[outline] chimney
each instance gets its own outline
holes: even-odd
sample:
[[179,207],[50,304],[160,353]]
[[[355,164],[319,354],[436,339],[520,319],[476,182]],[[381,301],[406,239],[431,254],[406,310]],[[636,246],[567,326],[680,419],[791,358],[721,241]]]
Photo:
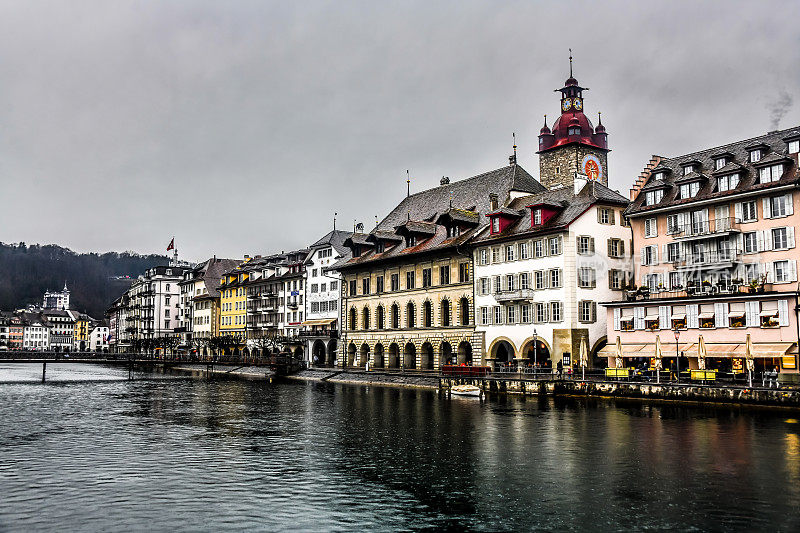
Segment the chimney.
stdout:
[[489,196],[490,211],[494,211],[498,209],[498,198],[497,194],[491,193]]
[[449,177],[443,176],[441,177],[440,184],[441,186],[446,185],[450,183],[450,181]]

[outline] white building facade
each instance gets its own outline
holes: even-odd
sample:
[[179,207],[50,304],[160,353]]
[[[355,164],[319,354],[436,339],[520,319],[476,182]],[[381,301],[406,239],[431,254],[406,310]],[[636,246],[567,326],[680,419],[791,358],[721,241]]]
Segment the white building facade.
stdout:
[[555,368],[559,362],[566,366],[578,365],[581,343],[585,343],[590,365],[594,354],[606,344],[605,312],[598,313],[598,302],[621,299],[631,271],[631,232],[621,215],[628,202],[625,198],[601,184],[578,179],[575,184],[577,191],[560,188],[540,194],[513,200],[505,207],[490,215],[492,223],[474,242],[476,329],[485,333],[487,348],[484,363],[538,365],[544,368]]

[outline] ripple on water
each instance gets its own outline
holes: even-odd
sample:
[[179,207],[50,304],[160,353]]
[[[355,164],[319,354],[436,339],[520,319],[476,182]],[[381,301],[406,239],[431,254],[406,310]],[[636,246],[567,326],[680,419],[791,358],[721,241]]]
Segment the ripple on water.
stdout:
[[[722,408],[679,409],[598,401],[497,399],[487,402],[448,401],[426,391],[311,383],[291,384],[202,379],[113,381],[116,370],[93,367],[67,371],[83,379],[58,385],[0,384],[0,530],[224,530],[259,529],[388,531],[431,528],[477,530],[758,529],[797,530],[798,472],[796,427],[769,413],[750,413]],[[0,379],[10,371],[0,367]],[[97,382],[85,379],[97,372]]]

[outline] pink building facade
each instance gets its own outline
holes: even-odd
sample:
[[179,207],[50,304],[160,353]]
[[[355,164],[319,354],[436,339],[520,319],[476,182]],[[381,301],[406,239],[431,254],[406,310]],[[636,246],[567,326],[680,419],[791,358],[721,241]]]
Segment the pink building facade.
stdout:
[[698,368],[699,337],[704,339],[708,352],[707,367],[727,371],[741,369],[747,335],[752,339],[757,368],[798,372],[798,287],[797,264],[800,254],[794,233],[800,224],[800,189],[798,167],[800,128],[794,128],[674,158],[654,158],[635,184],[626,216],[630,219],[635,253],[635,275],[623,302],[606,302],[609,345],[603,350],[613,367],[617,338],[621,340],[626,367],[644,364],[653,356],[656,336],[660,338],[665,358],[681,353],[688,368]]

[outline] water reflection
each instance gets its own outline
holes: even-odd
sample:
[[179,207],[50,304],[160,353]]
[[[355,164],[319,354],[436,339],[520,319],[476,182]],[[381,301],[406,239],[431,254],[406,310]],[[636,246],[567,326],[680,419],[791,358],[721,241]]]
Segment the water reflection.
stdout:
[[[431,391],[314,383],[275,383],[217,379],[111,380],[117,369],[74,369],[98,378],[57,384],[7,383],[0,386],[0,530],[221,529],[388,530],[438,528],[473,530],[765,529],[797,530],[798,479],[800,475],[800,426],[783,412],[570,398],[500,397],[485,401],[443,398]],[[0,368],[1,379],[15,370]]]

